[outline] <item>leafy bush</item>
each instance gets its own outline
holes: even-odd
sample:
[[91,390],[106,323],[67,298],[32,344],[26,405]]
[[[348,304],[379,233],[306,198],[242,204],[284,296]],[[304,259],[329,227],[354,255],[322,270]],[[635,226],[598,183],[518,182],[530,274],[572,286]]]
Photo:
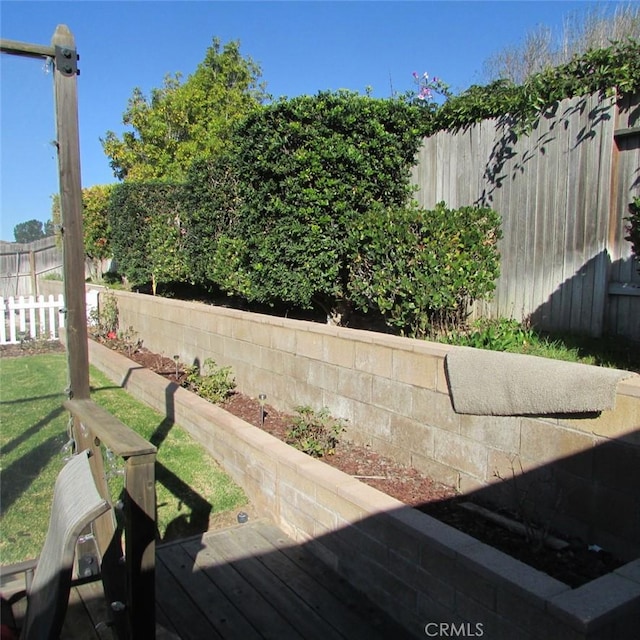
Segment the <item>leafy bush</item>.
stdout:
[[[253,301],[272,304],[283,302],[306,308],[317,306],[330,313],[345,298],[351,230],[356,220],[375,206],[400,206],[410,195],[410,169],[420,142],[419,129],[420,109],[401,100],[379,100],[343,91],[281,100],[248,116],[236,131],[231,158],[237,183],[237,199],[225,192],[226,201],[218,211],[208,210],[214,228],[223,219],[231,221],[226,244],[211,272],[218,284]],[[221,266],[230,248],[242,274],[238,282]],[[214,173],[200,182],[221,183],[212,165]]]
[[499,215],[489,208],[465,207],[450,211],[442,201],[431,212],[414,206],[371,213],[360,218],[355,228],[354,254],[351,261],[348,291],[355,305],[363,311],[378,309],[389,325],[410,336],[433,336],[449,327],[461,324],[465,320],[470,302],[487,297],[493,291],[499,272],[499,257],[497,242],[501,236]]
[[218,367],[214,360],[207,358],[201,368],[197,365],[185,367],[185,386],[203,398],[213,403],[219,403],[229,396],[235,387],[235,382],[231,372],[231,367]]
[[105,338],[109,335],[115,336],[119,326],[119,311],[116,297],[111,291],[107,291],[99,297],[99,305],[90,311],[89,316],[90,333],[97,338]]
[[210,158],[202,158],[195,162],[189,171],[184,206],[185,212],[185,248],[188,270],[194,281],[204,286],[220,288],[247,297],[247,286],[241,275],[247,264],[247,259],[243,250],[245,243],[240,237],[229,237],[237,230],[240,205],[239,182],[230,156],[226,154]]
[[450,344],[499,351],[526,352],[529,346],[541,340],[532,329],[512,319],[501,318],[496,319],[481,318],[473,322],[469,330],[449,332],[443,341]]
[[629,235],[625,236],[625,239],[632,243],[632,250],[637,262],[638,271],[640,272],[640,196],[635,198],[629,206],[630,216],[624,219],[629,221],[629,225],[627,227],[627,231]]
[[123,274],[133,286],[153,282],[154,290],[159,282],[185,281],[187,277],[186,260],[184,248],[184,230],[182,220],[184,189],[182,185],[158,183],[119,183],[112,190],[108,208],[113,254]]
[[293,424],[286,434],[287,442],[296,448],[313,457],[320,457],[333,454],[338,443],[340,434],[344,431],[344,423],[340,420],[332,417],[329,413],[327,408],[323,407],[319,412],[308,406],[298,406],[295,410],[297,414],[293,419]]

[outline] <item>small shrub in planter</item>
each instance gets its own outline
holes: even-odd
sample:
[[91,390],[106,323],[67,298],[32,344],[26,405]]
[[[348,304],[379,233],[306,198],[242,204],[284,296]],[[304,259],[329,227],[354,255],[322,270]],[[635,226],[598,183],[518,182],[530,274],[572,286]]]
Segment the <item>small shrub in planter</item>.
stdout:
[[293,419],[293,424],[286,434],[287,442],[296,448],[313,457],[320,457],[333,454],[338,443],[340,434],[344,431],[344,425],[342,421],[331,416],[325,406],[318,412],[308,406],[299,406],[294,409],[297,414]]
[[235,381],[231,373],[231,367],[218,367],[216,363],[213,359],[207,358],[201,368],[197,365],[190,366],[185,368],[185,379],[184,386],[188,388],[203,398],[213,403],[219,403],[229,396],[235,387]]

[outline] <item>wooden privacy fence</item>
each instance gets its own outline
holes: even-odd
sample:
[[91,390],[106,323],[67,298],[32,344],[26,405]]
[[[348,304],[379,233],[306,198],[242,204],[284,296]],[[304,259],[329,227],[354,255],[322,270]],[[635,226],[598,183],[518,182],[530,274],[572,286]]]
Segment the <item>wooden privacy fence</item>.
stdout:
[[629,242],[625,240],[629,204],[640,192],[640,93],[618,101],[596,95],[565,100],[543,114],[528,135],[515,135],[511,117],[487,120],[455,133],[441,131],[423,142],[413,173],[419,204],[430,209],[440,200],[455,208],[472,204],[490,206],[502,215],[504,236],[500,244],[501,272],[493,300],[475,308],[476,315],[530,319],[535,326],[547,330],[585,333],[595,336],[608,334],[640,339],[640,281]]
[[28,243],[18,243],[0,242],[0,294],[4,297],[26,295],[38,295],[37,284],[37,279],[43,275],[56,274],[62,275],[62,249],[56,245],[56,240],[54,236]]

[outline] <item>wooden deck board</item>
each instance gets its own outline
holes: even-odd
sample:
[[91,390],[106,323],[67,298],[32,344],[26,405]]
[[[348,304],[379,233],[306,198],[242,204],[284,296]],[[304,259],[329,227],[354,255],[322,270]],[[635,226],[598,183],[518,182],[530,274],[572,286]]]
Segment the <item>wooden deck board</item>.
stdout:
[[[272,639],[285,638],[297,639],[302,637],[287,621],[278,611],[274,609],[257,589],[249,582],[243,576],[220,552],[218,547],[208,544],[203,549],[200,541],[187,543],[183,546],[191,555],[199,569],[204,572],[219,588],[225,595],[245,616],[250,623],[260,634],[264,638]],[[216,541],[221,540],[223,536],[219,536]]]
[[[218,538],[212,538],[210,542],[233,567],[255,588],[263,595],[269,606],[278,611],[301,636],[309,640],[341,640],[345,637],[335,630],[330,621],[330,616],[324,619],[292,586],[283,573],[283,561],[287,559],[277,550],[273,549],[264,555],[252,548],[252,540],[260,536],[254,527],[239,527],[232,536],[222,536]],[[270,564],[275,571],[269,569]]]
[[[289,586],[297,598],[301,599],[334,628],[330,634],[322,637],[345,637],[351,640],[382,640],[389,637],[388,630],[377,630],[371,615],[379,612],[371,607],[364,606],[365,601],[334,573],[308,553],[283,536],[282,532],[268,523],[262,523],[260,527],[250,528],[241,527],[234,533],[233,540],[237,545],[241,545],[268,568],[272,573]],[[363,619],[369,620],[369,624],[363,625]]]
[[197,640],[201,638],[210,638],[214,640],[221,638],[205,614],[196,607],[191,597],[169,571],[162,561],[157,561],[156,566],[156,610],[161,609],[171,622],[174,632],[183,640]]
[[[282,640],[342,640],[383,640],[387,638],[402,639],[412,637],[300,544],[296,544],[268,521],[259,520],[156,547],[156,606],[157,638],[165,640]],[[113,632],[104,625],[108,612],[100,581],[73,588],[62,638],[70,640],[82,639],[113,640]]]
[[208,618],[224,637],[236,640],[258,640],[260,635],[235,606],[228,599],[215,583],[208,577],[204,571],[198,570],[192,557],[186,551],[181,544],[173,544],[162,549],[157,560],[165,565],[178,582],[189,585],[190,598],[199,609],[206,612]]

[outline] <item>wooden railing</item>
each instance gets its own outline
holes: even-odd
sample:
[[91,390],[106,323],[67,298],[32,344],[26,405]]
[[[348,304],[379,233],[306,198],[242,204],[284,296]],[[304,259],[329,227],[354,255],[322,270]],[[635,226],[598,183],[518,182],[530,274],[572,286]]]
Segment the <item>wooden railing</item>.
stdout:
[[[156,524],[155,471],[156,447],[137,434],[104,409],[88,399],[70,399],[63,406],[72,414],[74,422],[74,436],[78,450],[92,449],[91,461],[93,474],[100,494],[114,505],[114,509],[95,521],[94,534],[102,559],[102,577],[107,599],[110,604],[116,633],[121,638],[155,638],[155,546]],[[124,488],[121,496],[114,501],[110,495],[101,445],[124,461]],[[125,543],[122,549],[122,537]]]

